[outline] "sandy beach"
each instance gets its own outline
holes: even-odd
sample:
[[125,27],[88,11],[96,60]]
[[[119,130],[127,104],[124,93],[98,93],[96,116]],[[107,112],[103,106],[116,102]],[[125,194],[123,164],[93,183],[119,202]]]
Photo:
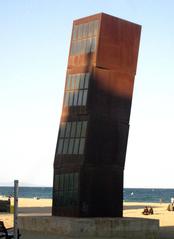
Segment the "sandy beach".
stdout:
[[[159,219],[160,225],[160,234],[162,239],[169,238],[174,238],[174,212],[170,212],[166,210],[168,205],[167,203],[144,203],[128,202],[124,202],[124,207],[123,216],[126,217],[146,218],[155,219]],[[51,199],[36,199],[20,198],[19,201],[19,215],[27,216],[28,215],[51,215],[51,211],[52,201]],[[5,213],[0,213],[0,220],[3,220],[7,228],[8,227],[12,227],[13,225],[13,214]],[[142,212],[145,206],[152,206],[154,210],[154,214],[152,215],[143,215]]]

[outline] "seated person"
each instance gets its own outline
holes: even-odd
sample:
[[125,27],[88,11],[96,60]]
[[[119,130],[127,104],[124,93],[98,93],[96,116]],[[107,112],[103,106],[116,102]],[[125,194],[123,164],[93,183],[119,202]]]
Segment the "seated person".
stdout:
[[149,214],[152,214],[150,215],[154,214],[153,209],[151,206],[149,209]]
[[147,215],[149,215],[148,207],[147,206],[144,208],[144,212],[143,210],[142,214]]

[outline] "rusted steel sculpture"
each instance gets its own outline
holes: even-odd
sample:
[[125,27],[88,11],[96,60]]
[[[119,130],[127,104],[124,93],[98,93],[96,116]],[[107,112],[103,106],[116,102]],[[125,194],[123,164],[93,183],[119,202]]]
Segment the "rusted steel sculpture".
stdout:
[[67,69],[64,99],[60,124],[54,164],[53,207],[53,215],[62,216],[85,217],[118,217],[122,216],[123,202],[123,176],[129,127],[129,122],[134,81],[136,70],[140,38],[141,26],[103,13],[79,19],[74,21]]

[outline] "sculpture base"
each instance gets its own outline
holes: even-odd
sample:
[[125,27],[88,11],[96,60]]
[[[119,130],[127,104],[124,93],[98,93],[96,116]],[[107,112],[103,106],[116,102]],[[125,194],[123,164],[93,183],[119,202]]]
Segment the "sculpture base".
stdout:
[[23,239],[66,239],[64,238],[71,239],[100,239],[98,238],[106,239],[110,238],[119,239],[155,239],[159,239],[159,221],[154,219],[134,218],[71,218],[67,217],[39,216],[24,216],[19,218],[19,228]]

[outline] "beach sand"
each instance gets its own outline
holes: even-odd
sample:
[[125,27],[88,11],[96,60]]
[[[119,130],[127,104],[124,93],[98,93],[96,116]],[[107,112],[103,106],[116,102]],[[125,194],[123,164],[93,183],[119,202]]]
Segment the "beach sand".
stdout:
[[[124,207],[123,216],[126,217],[146,218],[155,219],[159,219],[160,225],[160,234],[162,239],[168,238],[172,238],[174,239],[174,212],[170,212],[166,210],[168,205],[167,203],[144,203],[128,202],[124,202]],[[52,201],[51,199],[32,199],[20,198],[19,201],[19,215],[27,216],[28,215],[51,215],[51,211]],[[0,220],[3,220],[7,228],[8,227],[12,227],[13,225],[13,214],[5,213],[0,213]],[[142,212],[145,206],[152,206],[154,210],[154,214],[152,215],[143,215]]]
[[[167,211],[168,203],[144,203],[128,202],[124,202],[124,207],[123,216],[126,217],[146,218],[153,219],[157,219],[159,220],[160,230],[160,238],[162,239],[166,239],[171,238],[169,239],[174,239],[174,211]],[[148,207],[152,206],[154,213],[153,215],[143,215],[142,212],[145,206],[149,206]]]

